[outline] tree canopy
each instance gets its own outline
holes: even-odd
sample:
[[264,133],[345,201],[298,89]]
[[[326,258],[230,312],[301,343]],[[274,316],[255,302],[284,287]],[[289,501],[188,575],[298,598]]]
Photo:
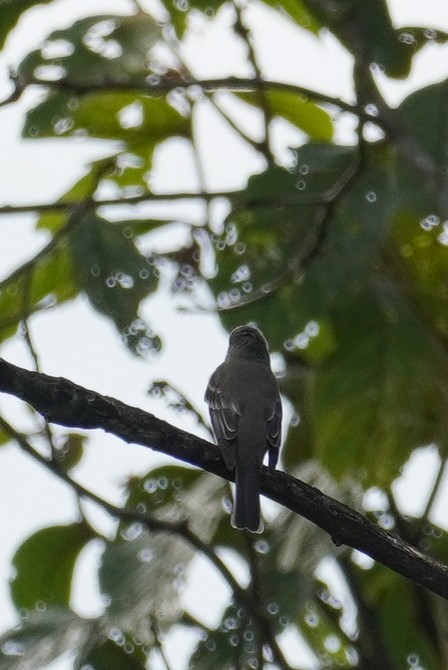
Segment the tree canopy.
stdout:
[[[386,0],[164,1],[150,11],[131,1],[127,12],[84,16],[62,29],[50,30],[39,48],[28,53],[11,76],[11,89],[0,104],[10,109],[29,93],[32,101],[23,119],[23,139],[30,142],[107,140],[108,154],[92,163],[57,201],[0,205],[3,236],[19,212],[34,214],[36,231],[46,231],[47,241],[41,250],[0,281],[0,344],[22,339],[36,366],[29,372],[0,359],[0,391],[27,401],[39,430],[21,431],[13,416],[0,415],[0,445],[12,442],[72,488],[80,501],[80,514],[72,523],[41,528],[25,540],[14,554],[10,593],[21,623],[0,637],[0,669],[43,668],[68,651],[75,669],[140,670],[155,662],[161,667],[226,670],[244,668],[339,668],[436,670],[446,666],[448,528],[433,523],[434,503],[445,481],[448,367],[448,79],[427,85],[392,106],[383,92],[383,81],[409,79],[416,56],[427,48],[442,50],[448,35],[432,25],[396,27]],[[278,358],[280,388],[287,407],[280,473],[263,472],[263,492],[279,504],[260,538],[230,528],[228,479],[232,479],[212,444],[112,398],[45,374],[32,338],[33,319],[82,295],[116,329],[117,342],[143,363],[163,348],[157,313],[148,314],[144,301],[160,293],[185,309],[216,312],[224,331],[245,323],[258,324]],[[270,57],[257,37],[257,10],[291,40],[332,35],[352,58],[353,95],[350,100],[300,85],[300,72],[313,65],[298,62],[295,82],[268,78],[263,65]],[[180,459],[128,478],[121,507],[101,498],[75,476],[94,427]],[[232,46],[244,49],[246,75],[203,78],[189,62],[184,50],[195,24],[207,30],[225,14]],[[212,626],[190,611],[181,598],[187,572],[196,556],[202,555],[225,580],[230,597],[218,623]],[[207,135],[207,118],[216,117],[259,165],[239,187],[207,188],[207,155],[225,153],[224,139]],[[393,488],[416,449],[431,445],[439,470],[423,511],[414,517],[404,514]],[[103,543],[97,578],[105,609],[99,617],[81,617],[71,602],[76,565],[85,547],[98,539]],[[172,143],[175,173],[186,149],[196,174],[196,190],[155,187],[156,158]],[[151,393],[179,411],[195,418],[203,435],[208,424],[197,407],[167,380],[152,379]],[[18,22],[39,3],[9,1],[1,7],[0,47],[14,41]],[[171,666],[166,654],[172,632],[181,628],[191,636],[190,654]],[[82,503],[90,498],[117,520],[112,537],[102,535]],[[249,576],[245,582],[227,556],[237,556]],[[287,636],[300,640],[308,655],[291,650]],[[324,562],[334,567],[335,579],[321,578]],[[166,235],[165,251],[153,244],[158,235]],[[367,501],[374,490],[375,510]]]

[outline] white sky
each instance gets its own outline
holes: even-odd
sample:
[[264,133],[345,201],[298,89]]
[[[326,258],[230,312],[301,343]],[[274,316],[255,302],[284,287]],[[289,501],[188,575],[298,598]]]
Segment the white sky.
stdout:
[[[109,321],[93,313],[86,300],[81,298],[55,311],[37,316],[30,324],[44,372],[60,376],[141,407],[196,433],[198,429],[192,420],[178,417],[145,396],[152,379],[170,379],[205,413],[202,395],[210,374],[223,358],[227,341],[215,315],[183,314],[175,310],[167,292],[145,302],[143,313],[164,338],[164,352],[145,366],[125,351]],[[81,175],[85,162],[108,153],[109,144],[57,140],[21,141],[19,136],[24,113],[36,98],[31,91],[18,103],[0,110],[0,205],[53,201]],[[71,492],[12,445],[0,450],[0,633],[17,620],[9,601],[8,582],[11,558],[18,545],[38,527],[74,520],[75,508]],[[268,78],[289,81],[351,99],[351,59],[329,35],[319,40],[303,31],[299,40],[286,19],[274,28],[269,11],[256,8],[253,17],[263,67]],[[99,432],[90,439],[87,456],[75,475],[86,486],[113,501],[119,501],[119,484],[132,473],[140,473],[167,459],[144,448],[122,444]],[[130,10],[131,4],[123,0],[92,0],[87,4],[61,0],[52,7],[40,6],[26,13],[0,57],[0,90],[5,90],[8,73],[32,47],[36,47],[51,29],[67,26],[81,14],[80,7],[88,7],[88,14]],[[203,110],[205,131],[200,140],[209,189],[241,187],[248,173],[261,167],[258,158],[241,146],[216,118]],[[220,20],[206,24],[199,20],[186,46],[184,55],[197,75],[205,77],[248,74],[244,67],[244,52],[238,43],[228,41],[225,30],[231,20],[231,11],[223,11]],[[47,235],[33,232],[34,216],[0,217],[0,279],[44,245]],[[197,560],[191,575],[188,604],[196,603],[197,617],[214,624],[229,592],[203,560]],[[448,49],[428,45],[415,60],[413,75],[407,82],[380,82],[389,100],[395,105],[414,88],[445,78]],[[430,449],[416,453],[396,489],[409,514],[418,511],[423,503],[418,494],[431,486],[436,462]],[[155,189],[195,188],[196,181],[188,153],[173,145],[158,153]],[[430,25],[448,31],[447,0],[427,0],[423,3],[406,0],[389,1],[396,25]],[[87,566],[98,559],[98,547],[88,550],[74,601],[81,614],[95,614],[99,602],[89,593],[94,590]],[[17,339],[3,346],[0,355],[16,364],[32,367],[25,348]],[[0,406],[20,427],[30,424],[19,400],[1,397]],[[448,508],[448,492],[445,486],[434,520],[446,526],[444,510]],[[278,131],[285,141],[297,142],[297,135],[284,126]],[[102,529],[111,528],[105,516],[96,512],[95,521]],[[174,670],[180,670],[185,666],[168,650]],[[70,665],[66,659],[53,664],[54,670],[66,670]],[[212,590],[215,608],[208,607],[207,596]],[[296,641],[288,641],[288,653],[294,652]],[[182,636],[176,639],[176,645],[187,644]],[[349,123],[341,132],[351,133]],[[173,173],[173,156],[178,169]],[[250,117],[251,126],[259,120]]]

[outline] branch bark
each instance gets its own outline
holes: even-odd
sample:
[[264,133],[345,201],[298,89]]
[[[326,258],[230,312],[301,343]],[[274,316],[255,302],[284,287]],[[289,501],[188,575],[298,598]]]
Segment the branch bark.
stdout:
[[[84,388],[68,380],[26,370],[0,359],[0,391],[17,397],[28,403],[49,422],[65,426],[86,429],[101,429],[120,438],[127,443],[135,443],[164,453],[226,479],[233,480],[233,473],[227,470],[215,445],[175,427],[140,409],[132,407],[118,400]],[[337,545],[344,544],[362,552],[391,569],[436,594],[448,599],[448,567],[437,561],[406,542],[386,532],[362,515],[313,487],[282,472],[270,473],[267,468],[263,468],[262,479],[262,491],[266,496],[314,523],[328,533]]]

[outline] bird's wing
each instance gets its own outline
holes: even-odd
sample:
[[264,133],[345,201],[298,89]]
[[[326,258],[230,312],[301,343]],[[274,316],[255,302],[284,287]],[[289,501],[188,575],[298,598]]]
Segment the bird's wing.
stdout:
[[275,470],[276,465],[278,460],[279,450],[281,439],[282,406],[279,397],[273,406],[270,414],[268,417],[267,441],[269,446],[269,467],[271,471]]
[[235,455],[236,441],[238,430],[238,424],[241,413],[241,409],[233,402],[226,398],[219,385],[220,371],[219,367],[216,372],[212,375],[205,393],[205,399],[209,407],[211,421],[213,430],[227,468],[232,469],[235,465]]

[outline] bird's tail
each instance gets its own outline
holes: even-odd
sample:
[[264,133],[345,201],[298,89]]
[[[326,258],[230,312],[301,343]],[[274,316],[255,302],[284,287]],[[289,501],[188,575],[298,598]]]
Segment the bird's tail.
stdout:
[[239,462],[237,457],[236,470],[236,477],[235,481],[236,485],[235,498],[231,521],[232,526],[239,529],[246,529],[252,532],[259,533],[263,532],[264,526],[260,516],[260,503],[259,499],[260,485],[261,467],[257,462],[249,463],[243,463]]

